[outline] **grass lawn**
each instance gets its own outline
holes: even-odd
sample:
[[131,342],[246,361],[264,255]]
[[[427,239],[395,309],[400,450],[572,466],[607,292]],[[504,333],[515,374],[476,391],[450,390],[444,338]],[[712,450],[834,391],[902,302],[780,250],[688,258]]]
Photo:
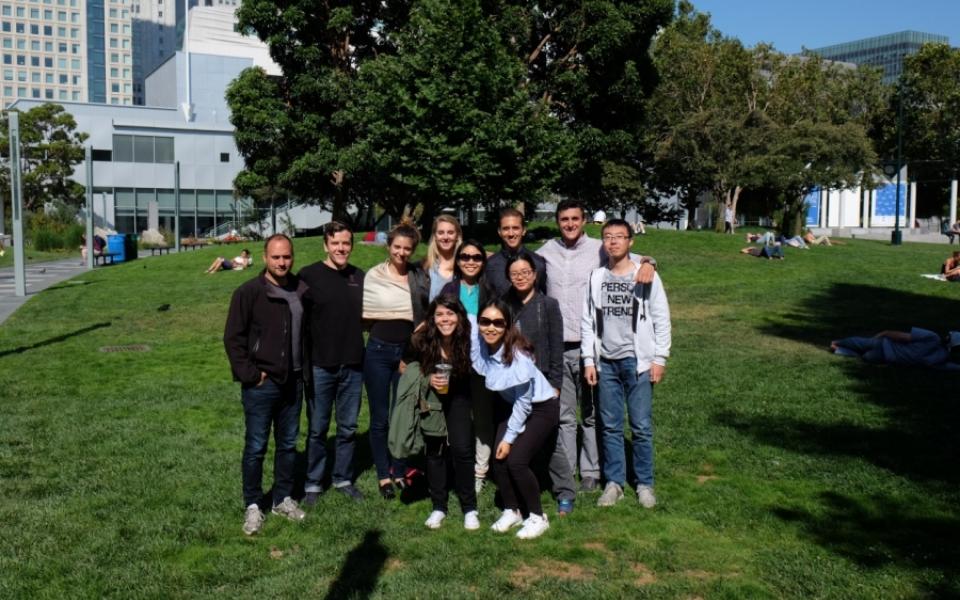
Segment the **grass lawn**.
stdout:
[[[788,250],[786,262],[739,256],[742,237],[651,230],[634,248],[657,257],[673,310],[673,355],[654,402],[658,508],[645,512],[630,493],[616,508],[598,509],[595,495],[581,495],[571,518],[553,519],[544,537],[526,543],[488,531],[495,514],[491,487],[480,496],[482,531],[465,533],[455,497],[448,520],[438,532],[423,528],[430,501],[386,502],[378,497],[366,433],[366,402],[358,442],[358,484],[368,499],[357,505],[334,493],[325,494],[301,525],[268,516],[262,535],[249,539],[241,533],[240,461],[243,426],[238,384],[232,383],[221,340],[229,295],[251,272],[203,274],[218,249],[153,258],[96,270],[36,295],[0,328],[0,598],[57,597],[459,597],[872,598],[960,596],[960,471],[957,438],[959,374],[873,366],[827,353],[830,339],[916,325],[940,331],[960,328],[960,286],[923,279],[918,274],[936,272],[949,247],[853,241],[842,247]],[[297,264],[303,266],[322,257],[321,239],[296,240]],[[385,256],[381,249],[357,246],[354,263],[367,268]],[[98,352],[103,345],[146,344],[149,352]]]
[[[27,258],[27,266],[37,263],[53,261],[75,257],[79,260],[80,254],[79,250],[42,251],[38,251],[29,246],[25,247],[25,254]],[[4,248],[5,252],[4,256],[0,257],[0,268],[14,266],[14,254],[12,246],[8,247],[5,243]]]

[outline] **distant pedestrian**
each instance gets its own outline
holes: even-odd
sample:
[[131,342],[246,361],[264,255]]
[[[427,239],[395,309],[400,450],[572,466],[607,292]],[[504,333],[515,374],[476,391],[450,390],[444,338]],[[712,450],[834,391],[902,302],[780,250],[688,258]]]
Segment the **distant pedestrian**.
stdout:
[[734,234],[735,216],[732,204],[733,203],[727,202],[724,208],[724,233],[730,234]]

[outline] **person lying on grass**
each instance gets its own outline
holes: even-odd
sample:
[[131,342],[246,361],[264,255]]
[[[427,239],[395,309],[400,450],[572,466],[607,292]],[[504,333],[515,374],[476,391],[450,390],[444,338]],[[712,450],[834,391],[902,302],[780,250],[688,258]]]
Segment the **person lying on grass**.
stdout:
[[806,230],[803,236],[803,240],[810,246],[823,245],[829,246],[836,245],[844,245],[844,242],[832,240],[827,235],[819,236],[815,236],[810,230]]
[[252,265],[252,258],[248,249],[243,249],[240,254],[232,259],[226,259],[223,257],[217,257],[206,271],[207,274],[212,274],[221,270],[241,270]]
[[954,370],[960,370],[960,332],[952,331],[942,336],[932,331],[914,327],[909,332],[895,331],[882,331],[872,337],[849,337],[831,342],[830,351],[842,356],[860,357],[867,362],[875,364],[890,364],[927,367]]
[[771,246],[754,246],[741,249],[740,253],[762,258],[784,260],[784,255],[782,246],[778,244]]

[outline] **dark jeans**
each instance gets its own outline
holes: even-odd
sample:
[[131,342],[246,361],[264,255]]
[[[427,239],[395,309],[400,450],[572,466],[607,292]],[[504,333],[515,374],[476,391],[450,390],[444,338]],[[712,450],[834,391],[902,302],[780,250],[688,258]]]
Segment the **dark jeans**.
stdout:
[[270,430],[273,425],[275,443],[274,466],[273,505],[278,504],[292,493],[297,442],[302,401],[302,383],[298,373],[291,374],[288,382],[281,387],[268,378],[260,387],[245,386],[241,392],[245,418],[245,440],[242,462],[243,495],[245,506],[261,502],[263,495],[262,483],[263,463],[268,446]]
[[[534,403],[525,423],[525,429],[516,439],[507,458],[503,460],[493,459],[491,468],[506,509],[519,509],[525,516],[531,514],[543,515],[543,511],[540,498],[540,489],[537,477],[530,466],[531,462],[557,428],[559,420],[559,400],[555,398],[542,402]],[[507,422],[514,406],[498,397],[494,405],[494,417],[496,425],[496,432],[494,446],[494,455],[506,431]]]
[[332,477],[333,487],[339,487],[351,483],[353,478],[352,466],[361,396],[362,373],[359,366],[341,366],[329,368],[313,367],[314,392],[307,405],[309,429],[307,444],[307,472],[305,486],[305,492],[321,492],[327,457],[326,438],[334,406],[336,413],[336,433]]
[[425,436],[426,452],[426,472],[429,490],[434,510],[448,512],[448,499],[447,480],[448,470],[452,462],[455,489],[464,514],[477,509],[477,504],[474,483],[474,444],[471,403],[470,396],[462,393],[450,393],[442,402],[448,433],[447,438]]
[[365,352],[363,370],[363,380],[366,387],[370,416],[369,434],[371,449],[378,479],[398,478],[403,476],[406,468],[405,463],[390,456],[387,442],[388,436],[389,418],[399,379],[398,369],[406,344],[388,343],[370,336]]

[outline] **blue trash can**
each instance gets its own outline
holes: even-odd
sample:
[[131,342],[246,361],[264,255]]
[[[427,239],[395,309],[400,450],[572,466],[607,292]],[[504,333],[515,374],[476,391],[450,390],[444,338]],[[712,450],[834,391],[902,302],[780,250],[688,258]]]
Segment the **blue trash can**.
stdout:
[[114,255],[113,262],[118,263],[126,261],[127,251],[127,236],[123,234],[112,234],[107,236],[107,252]]

